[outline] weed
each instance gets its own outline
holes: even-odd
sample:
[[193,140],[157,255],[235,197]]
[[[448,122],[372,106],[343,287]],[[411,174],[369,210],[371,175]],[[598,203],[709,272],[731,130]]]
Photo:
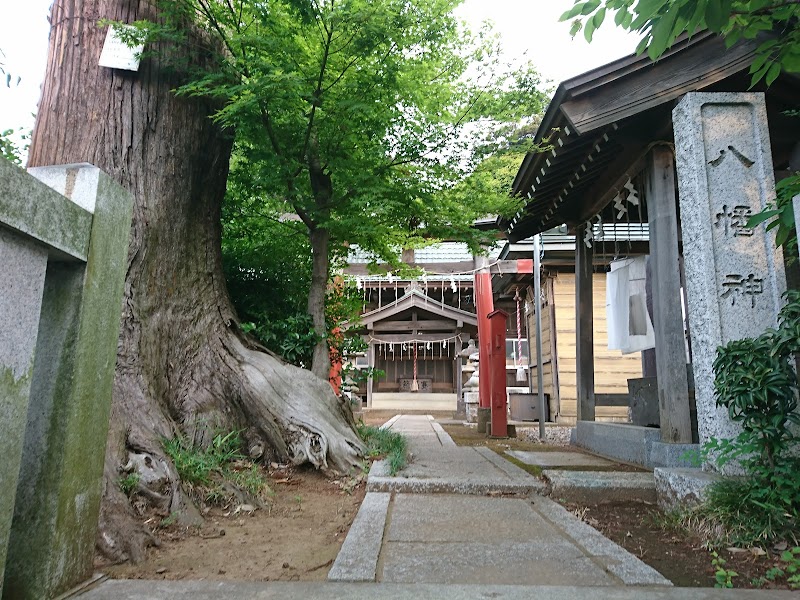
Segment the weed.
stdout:
[[712,559],[711,563],[715,570],[715,580],[716,578],[715,588],[733,588],[733,584],[732,579],[739,576],[735,571],[725,568],[726,562],[723,558],[720,557],[716,551],[711,553]]
[[389,429],[383,429],[358,423],[357,429],[360,436],[367,446],[367,457],[374,459],[385,458],[388,462],[390,474],[394,475],[405,467],[407,463],[407,441],[404,436]]
[[654,511],[649,514],[647,519],[660,529],[668,531],[684,531],[686,528],[686,512],[679,510],[671,510],[666,512],[658,511]]
[[269,495],[273,493],[267,485],[267,480],[262,471],[256,464],[250,464],[248,468],[229,471],[230,477],[234,484],[252,496],[259,497],[265,494]]
[[781,559],[785,564],[784,569],[787,583],[790,589],[800,589],[800,547],[795,547],[790,550],[786,550],[781,553]]
[[173,524],[177,521],[177,513],[171,513],[170,515],[162,519],[159,524],[159,527],[164,528],[168,527]]
[[241,441],[238,432],[233,431],[226,434],[219,433],[214,438],[208,448],[202,448],[190,442],[183,435],[164,440],[163,445],[166,453],[172,460],[181,479],[185,482],[197,485],[211,485],[211,475],[222,470],[223,465],[232,461],[244,458],[240,451]]
[[210,504],[223,504],[231,499],[230,485],[235,487],[256,498],[262,497],[269,492],[266,478],[259,467],[245,459],[241,451],[241,439],[237,430],[226,433],[218,433],[206,449],[191,443],[183,436],[163,440],[163,446],[166,453],[172,460],[181,479],[190,489],[195,498]]
[[120,489],[126,496],[130,496],[132,492],[136,490],[140,481],[140,473],[134,471],[118,479],[118,485]]

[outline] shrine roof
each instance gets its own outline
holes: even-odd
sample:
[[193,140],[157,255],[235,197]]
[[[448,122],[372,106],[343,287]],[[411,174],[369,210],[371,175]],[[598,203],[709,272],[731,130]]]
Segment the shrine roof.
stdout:
[[[523,209],[512,220],[499,220],[498,224],[510,241],[515,242],[563,224],[573,227],[594,217],[604,210],[627,183],[634,181],[644,167],[644,158],[654,143],[673,141],[671,111],[674,105],[684,94],[694,91],[766,91],[774,158],[776,168],[786,161],[797,138],[798,127],[781,113],[789,108],[797,108],[800,91],[800,78],[783,73],[767,90],[761,83],[751,90],[749,67],[762,40],[743,40],[728,49],[720,36],[704,32],[690,38],[682,37],[655,63],[645,55],[631,55],[565,81],[558,86],[535,137],[535,142],[550,146],[549,151],[527,154],[513,183],[512,194],[529,198]],[[647,222],[646,210],[641,210],[637,216],[643,224]]]
[[360,319],[361,324],[369,329],[375,323],[399,314],[413,307],[433,315],[453,321],[460,326],[467,325],[477,328],[477,318],[475,314],[439,302],[428,296],[421,290],[412,286],[405,294],[396,300],[378,309],[363,314]]

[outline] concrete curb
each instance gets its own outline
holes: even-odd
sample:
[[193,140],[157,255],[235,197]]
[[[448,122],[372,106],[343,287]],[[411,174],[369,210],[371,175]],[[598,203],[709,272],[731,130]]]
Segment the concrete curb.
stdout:
[[306,600],[438,600],[445,598],[452,600],[484,600],[489,597],[498,600],[574,600],[578,598],[585,600],[769,600],[796,599],[796,592],[773,590],[750,590],[699,588],[633,587],[587,587],[563,586],[410,584],[297,582],[166,581],[123,580],[108,580],[79,596],[83,600],[215,600],[221,598],[229,600],[284,600],[288,598],[302,598]]
[[367,492],[390,492],[423,494],[427,493],[440,494],[484,495],[492,493],[507,494],[543,494],[546,490],[544,483],[532,477],[527,481],[498,482],[497,480],[475,480],[465,481],[461,479],[435,478],[430,479],[375,476],[371,472],[367,482]]
[[456,444],[453,440],[442,427],[438,422],[432,422],[432,426],[439,440],[443,447],[448,448],[454,448],[458,446]]
[[550,490],[550,496],[575,502],[596,503],[624,501],[639,501],[656,502],[656,483],[652,473],[637,473],[606,471],[579,471],[552,469],[544,469],[543,476],[547,479]]
[[388,511],[391,494],[379,493],[367,493],[360,507],[355,519],[328,575],[328,581],[373,582],[376,578],[378,557],[380,553]]
[[393,417],[379,427],[379,429],[390,429],[394,424],[401,416],[402,415],[398,414]]
[[620,578],[625,585],[648,586],[672,586],[672,583],[655,570],[606,537],[589,525],[579,520],[560,505],[547,498],[543,498],[534,500],[534,508],[554,525],[562,530],[580,547],[590,556],[601,563],[607,571]]

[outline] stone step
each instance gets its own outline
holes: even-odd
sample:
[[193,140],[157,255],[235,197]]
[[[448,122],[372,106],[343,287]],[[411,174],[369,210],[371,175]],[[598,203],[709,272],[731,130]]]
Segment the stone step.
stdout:
[[552,469],[544,469],[543,476],[547,481],[550,491],[550,496],[555,499],[581,503],[592,504],[628,501],[639,501],[656,502],[656,488],[653,473],[647,472],[589,471],[576,471]]

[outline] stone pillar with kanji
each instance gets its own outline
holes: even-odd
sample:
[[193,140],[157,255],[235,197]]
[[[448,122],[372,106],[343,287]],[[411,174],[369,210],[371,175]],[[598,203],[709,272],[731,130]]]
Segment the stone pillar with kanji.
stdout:
[[782,252],[775,244],[774,236],[762,225],[748,228],[748,219],[775,199],[775,185],[764,95],[760,93],[689,93],[675,106],[673,118],[687,293],[687,306],[692,348],[699,436],[701,444],[711,438],[733,438],[739,429],[715,403],[713,365],[718,347],[732,340],[759,336],[766,328],[775,326],[786,286]]

